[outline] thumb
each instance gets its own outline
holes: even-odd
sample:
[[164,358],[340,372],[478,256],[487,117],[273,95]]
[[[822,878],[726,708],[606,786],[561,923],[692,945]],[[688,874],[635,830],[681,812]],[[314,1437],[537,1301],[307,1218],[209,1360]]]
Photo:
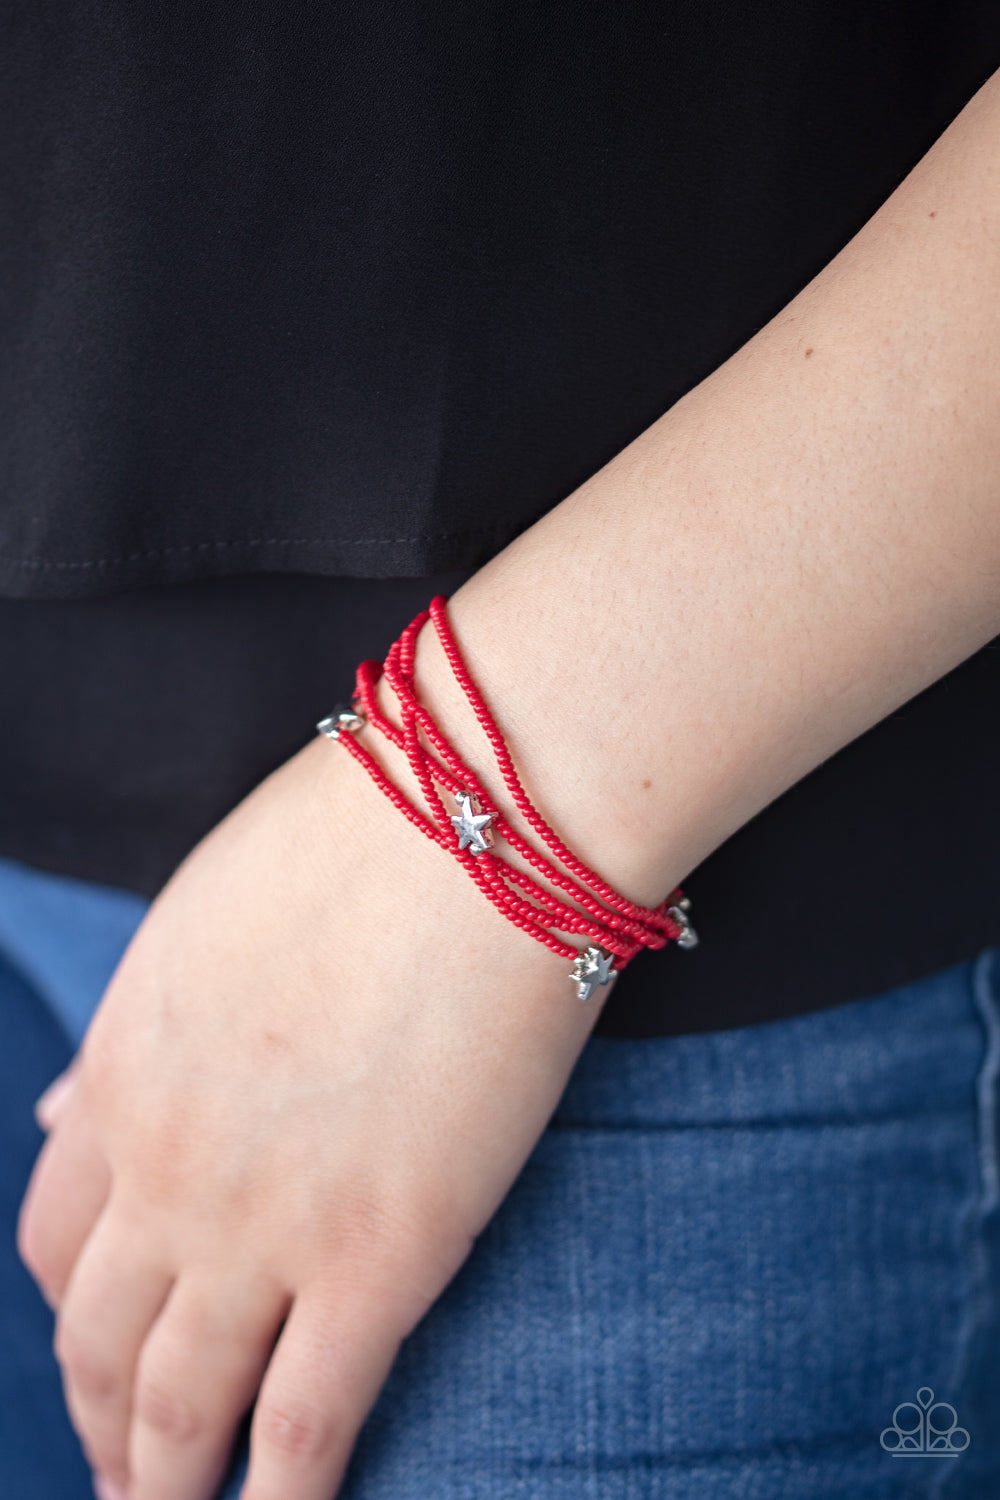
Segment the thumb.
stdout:
[[35,1102],[34,1109],[35,1118],[40,1128],[46,1132],[51,1131],[69,1100],[76,1082],[76,1058],[68,1067],[53,1080]]

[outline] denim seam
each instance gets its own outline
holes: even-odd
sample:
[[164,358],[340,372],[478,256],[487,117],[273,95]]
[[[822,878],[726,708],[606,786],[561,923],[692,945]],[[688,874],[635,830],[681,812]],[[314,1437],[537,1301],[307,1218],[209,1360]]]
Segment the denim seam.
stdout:
[[[983,1050],[975,1082],[974,1108],[977,1136],[978,1192],[963,1206],[961,1230],[967,1249],[971,1294],[957,1341],[950,1391],[957,1397],[973,1366],[978,1333],[990,1315],[989,1257],[984,1232],[984,1220],[997,1209],[999,1201],[996,1091],[1000,1080],[1000,948],[991,947],[981,952],[973,963],[970,975],[971,1002],[983,1033]],[[940,1497],[962,1493],[961,1463],[938,1472],[931,1493]]]
[[977,1082],[981,1200],[981,1211],[985,1216],[995,1210],[1000,1202],[1000,1164],[998,1158],[997,1085],[1000,1078],[1000,1015],[993,983],[994,963],[1000,968],[1000,949],[989,949],[978,957],[972,976],[973,999],[986,1037],[986,1050]]

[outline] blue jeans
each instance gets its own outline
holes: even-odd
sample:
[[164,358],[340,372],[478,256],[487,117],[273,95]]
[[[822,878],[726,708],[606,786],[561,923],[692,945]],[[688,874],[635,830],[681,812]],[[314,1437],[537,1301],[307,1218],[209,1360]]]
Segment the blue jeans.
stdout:
[[[361,1435],[342,1493],[345,1500],[801,1500],[937,1495],[983,1500],[1000,1493],[1000,1247],[997,1120],[1000,1065],[1000,949],[989,950],[914,984],[826,1011],[728,1032],[641,1041],[590,1039],[548,1129],[459,1274],[405,1344]],[[86,1500],[90,1481],[62,1409],[48,1313],[12,1252],[13,1217],[39,1141],[30,1102],[68,1058],[144,905],[135,896],[51,877],[0,861],[2,1211],[7,1218],[0,1270],[0,1495],[11,1500]],[[239,1452],[224,1493],[235,1500],[244,1455]]]

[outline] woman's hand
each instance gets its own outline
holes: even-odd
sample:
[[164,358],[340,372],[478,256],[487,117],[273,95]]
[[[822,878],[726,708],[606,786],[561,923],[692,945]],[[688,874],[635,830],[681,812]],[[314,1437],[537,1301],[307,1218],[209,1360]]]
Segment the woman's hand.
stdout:
[[452,1278],[512,1183],[554,1108],[598,1011],[576,1000],[566,963],[504,921],[456,864],[394,810],[346,753],[317,740],[262,785],[194,851],[154,904],[128,950],[89,1030],[70,1086],[45,1114],[51,1127],[21,1212],[20,1251],[58,1313],[56,1342],[69,1408],[94,1470],[127,1488],[131,1500],[208,1500],[220,1480],[239,1419],[257,1397],[245,1500],[330,1500],[401,1342]]

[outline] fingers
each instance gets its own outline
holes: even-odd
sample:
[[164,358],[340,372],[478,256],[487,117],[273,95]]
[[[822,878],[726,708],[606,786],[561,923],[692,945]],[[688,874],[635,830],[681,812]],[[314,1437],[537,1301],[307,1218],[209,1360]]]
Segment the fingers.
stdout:
[[290,1299],[275,1283],[236,1273],[230,1265],[211,1275],[192,1273],[176,1282],[168,1266],[156,1264],[108,1209],[84,1247],[66,1292],[57,1327],[56,1350],[63,1372],[67,1404],[92,1466],[106,1479],[128,1489],[129,1500],[210,1500],[224,1471],[237,1425],[255,1397]]
[[[141,1353],[137,1370],[129,1445],[129,1500],[211,1500],[223,1475],[239,1423],[257,1393],[290,1299],[274,1282],[242,1276],[225,1267],[215,1277],[190,1275],[176,1284]],[[291,1490],[281,1500],[293,1500]]]
[[85,1113],[74,1108],[71,1097],[38,1156],[21,1208],[18,1225],[18,1252],[51,1306],[58,1308],[78,1255],[106,1201],[110,1186],[110,1172]]
[[106,1208],[79,1254],[63,1298],[56,1325],[55,1350],[61,1367],[67,1407],[92,1467],[121,1486],[128,1482],[128,1440],[134,1378],[143,1341],[171,1291],[173,1276],[165,1267],[149,1264],[110,1210]]
[[339,1487],[358,1433],[388,1375],[407,1327],[386,1311],[386,1306],[355,1292],[336,1303],[303,1293],[296,1301],[279,1340],[260,1391],[252,1422],[250,1467],[240,1500],[331,1500]]

